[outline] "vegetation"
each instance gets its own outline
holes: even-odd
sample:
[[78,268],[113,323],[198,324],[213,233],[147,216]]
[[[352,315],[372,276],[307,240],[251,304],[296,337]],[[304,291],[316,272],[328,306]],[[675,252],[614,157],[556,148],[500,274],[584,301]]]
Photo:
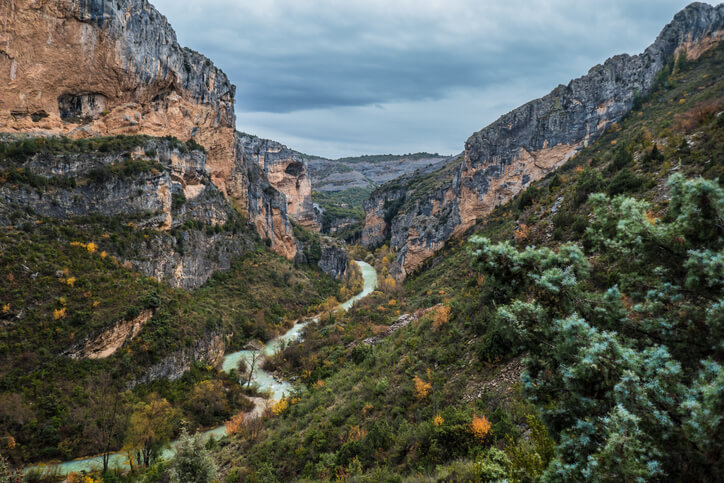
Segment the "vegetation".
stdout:
[[722,334],[720,326],[724,269],[720,253],[724,245],[724,193],[717,183],[700,179],[687,182],[679,175],[670,178],[671,201],[662,219],[652,216],[649,203],[620,195],[612,199],[600,193],[590,196],[594,216],[584,235],[585,252],[575,244],[562,244],[556,252],[546,248],[518,250],[508,242],[493,244],[483,237],[473,238],[480,270],[486,276],[487,298],[497,306],[489,327],[487,351],[509,355],[527,351],[527,371],[523,374],[524,394],[541,407],[544,420],[558,442],[554,458],[543,474],[544,481],[579,481],[596,475],[604,479],[690,478],[697,481],[716,481],[724,475],[721,461],[710,457],[723,451],[721,407],[711,391],[724,382],[720,365]]
[[190,436],[186,430],[183,430],[176,449],[176,454],[174,458],[171,462],[169,472],[171,481],[177,483],[193,482],[198,483],[210,483],[216,479],[217,471],[215,464],[208,449],[203,446],[203,442],[199,436]]
[[364,224],[365,215],[362,204],[370,195],[372,188],[351,188],[341,191],[319,192],[315,190],[312,194],[312,200],[322,209],[322,231],[343,240],[353,241],[359,238]]
[[[635,110],[559,169],[495,211],[471,231],[475,236],[453,240],[402,285],[389,274],[395,255],[385,244],[368,254],[353,248],[379,270],[379,288],[344,314],[331,311],[347,292],[312,271],[302,272],[261,248],[236,261],[233,267],[193,293],[174,290],[134,273],[107,254],[122,241],[152,233],[115,229],[116,241],[104,238],[105,226],[79,223],[67,227],[44,219],[1,237],[0,270],[4,270],[0,374],[0,429],[13,440],[3,451],[16,462],[30,455],[62,455],[86,451],[69,445],[83,440],[88,424],[78,416],[106,383],[103,371],[124,382],[135,380],[154,362],[206,334],[224,333],[230,347],[239,347],[251,338],[266,338],[288,326],[292,317],[307,310],[325,311],[319,321],[305,326],[302,341],[269,358],[265,367],[298,382],[299,390],[270,406],[259,419],[239,414],[246,406],[237,381],[197,364],[178,381],[144,384],[122,393],[126,413],[93,414],[96,426],[108,428],[99,438],[123,442],[148,479],[211,480],[217,468],[225,481],[349,480],[354,481],[718,481],[724,479],[722,434],[724,242],[724,119],[724,47],[717,47],[694,62],[673,61],[658,78],[656,90],[647,99],[637,95]],[[106,361],[71,360],[57,355],[75,341],[121,317],[136,317],[144,309],[155,313],[139,336]],[[177,419],[192,418],[191,430],[223,417],[229,420],[230,436],[203,448],[198,440],[183,435],[183,451],[171,462],[157,462],[158,449],[178,432]],[[453,162],[408,187],[404,202],[388,211],[409,209],[455,167]],[[313,259],[318,235],[297,229]],[[109,429],[125,419],[124,432]],[[351,275],[348,287],[360,282]]]
[[[73,139],[62,136],[46,137],[36,137],[0,142],[0,160],[7,161],[23,162],[38,154],[122,153],[143,147],[154,138],[144,135],[136,135],[128,136],[121,135],[106,137],[96,137],[80,139]],[[166,141],[173,142],[172,147],[184,152],[198,150],[204,152],[204,148],[191,138],[187,143],[170,136],[162,138]]]

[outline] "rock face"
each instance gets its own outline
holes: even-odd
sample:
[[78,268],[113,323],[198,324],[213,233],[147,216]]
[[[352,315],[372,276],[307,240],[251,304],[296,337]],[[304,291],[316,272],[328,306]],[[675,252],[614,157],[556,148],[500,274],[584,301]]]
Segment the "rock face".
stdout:
[[52,2],[32,0],[7,0],[0,3],[0,11],[5,19],[0,28],[0,73],[4,86],[0,91],[0,130],[6,131],[66,134],[76,137],[115,134],[171,135],[183,140],[193,137],[208,150],[209,172],[223,193],[233,165],[234,99],[235,89],[226,76],[204,56],[178,45],[175,33],[165,18],[147,0],[61,0]]
[[390,222],[404,202],[407,190],[400,186],[398,187],[386,187],[382,190],[378,190],[372,193],[370,197],[362,204],[365,211],[365,224],[363,228],[361,243],[367,247],[374,247],[381,244],[384,240],[390,236]]
[[[261,175],[251,173],[235,131],[234,98],[235,88],[224,73],[205,57],[178,44],[175,33],[165,18],[146,0],[0,0],[0,120],[0,132],[26,133],[38,135],[60,134],[75,138],[117,134],[145,134],[153,136],[173,136],[184,141],[192,138],[207,149],[206,168],[219,191],[250,216],[262,237],[271,238],[272,249],[290,258],[294,256],[293,236],[282,205],[287,203],[269,190],[265,166]],[[292,166],[284,165],[280,170],[270,169],[274,176],[272,187],[300,186],[289,190],[291,213],[307,224],[304,193],[309,187]]]
[[149,309],[145,309],[136,317],[129,320],[122,320],[113,326],[105,330],[92,339],[88,339],[78,346],[70,350],[66,355],[76,359],[84,358],[93,359],[101,359],[109,357],[122,347],[125,342],[133,339],[140,331],[145,324],[153,315],[153,311]]
[[[449,239],[462,233],[500,204],[505,203],[530,184],[561,166],[582,147],[594,141],[610,126],[621,119],[632,107],[636,96],[645,96],[653,88],[656,76],[670,59],[684,52],[692,59],[724,38],[724,4],[715,7],[695,2],[679,13],[644,53],[634,56],[620,55],[592,68],[587,75],[571,81],[567,86],[560,85],[548,95],[530,102],[505,115],[467,140],[463,157],[454,168],[453,174],[420,195],[420,184],[415,188],[403,187],[407,200],[388,224],[381,216],[388,199],[400,199],[400,183],[393,182],[390,187],[384,187],[365,205],[367,221],[363,243],[369,246],[379,243],[380,237],[389,229],[392,246],[398,250],[396,276],[401,279],[416,269]],[[415,189],[418,194],[413,202],[410,198]]]
[[239,216],[212,182],[202,150],[189,151],[178,141],[149,139],[128,150],[112,153],[93,152],[83,153],[39,153],[21,163],[7,160],[0,162],[0,168],[22,168],[48,181],[49,185],[41,188],[22,183],[0,183],[0,224],[9,225],[14,214],[30,209],[39,215],[58,219],[79,217],[92,214],[110,217],[121,215],[125,219],[133,219],[135,228],[156,228],[151,236],[128,253],[119,254],[142,273],[175,286],[191,289],[201,286],[216,270],[229,269],[232,258],[253,248],[254,240],[250,233],[234,233],[242,224]]
[[215,367],[221,364],[225,353],[226,345],[223,338],[220,334],[212,333],[208,333],[203,337],[194,341],[192,345],[179,350],[166,357],[148,369],[142,379],[135,381],[134,385],[142,383],[149,383],[156,380],[167,379],[172,381],[180,378],[194,363],[198,361],[210,366]]
[[348,265],[348,260],[347,253],[343,244],[339,241],[329,237],[321,236],[318,240],[314,239],[305,241],[297,240],[297,252],[295,258],[295,263],[306,264],[315,264],[325,273],[338,280],[342,278],[346,272]]
[[348,264],[348,260],[346,251],[343,246],[331,239],[323,239],[327,242],[322,242],[322,255],[320,259],[317,263],[318,267],[325,273],[338,280],[342,278],[346,272]]
[[235,169],[235,176],[243,179],[239,184],[246,188],[242,199],[246,210],[258,233],[264,238],[270,240],[271,248],[275,251],[290,259],[294,258],[297,249],[289,216],[286,196],[272,186],[263,169],[255,159],[244,152],[244,143],[245,135],[238,133],[235,138],[237,158]]
[[311,192],[311,180],[309,176],[307,160],[298,153],[277,142],[263,139],[250,135],[238,134],[237,141],[240,155],[247,164],[255,164],[263,171],[271,186],[285,195],[287,203],[287,212],[292,219],[305,228],[319,232],[321,227],[312,203]]

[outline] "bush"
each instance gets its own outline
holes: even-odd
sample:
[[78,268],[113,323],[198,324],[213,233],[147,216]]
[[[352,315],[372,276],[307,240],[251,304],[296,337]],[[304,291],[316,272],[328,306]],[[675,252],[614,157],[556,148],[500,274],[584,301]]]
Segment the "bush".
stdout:
[[636,176],[627,168],[626,168],[621,171],[612,179],[607,188],[607,191],[610,196],[626,193],[630,193],[639,189],[643,184],[644,180]]
[[190,436],[185,428],[183,429],[176,447],[176,453],[169,465],[169,475],[172,482],[185,483],[189,482],[200,483],[209,483],[216,480],[218,472],[214,461],[209,450],[205,448],[201,435]]
[[573,206],[576,208],[585,202],[590,194],[602,191],[605,185],[604,181],[600,173],[593,168],[587,167],[581,173],[577,181],[573,199]]

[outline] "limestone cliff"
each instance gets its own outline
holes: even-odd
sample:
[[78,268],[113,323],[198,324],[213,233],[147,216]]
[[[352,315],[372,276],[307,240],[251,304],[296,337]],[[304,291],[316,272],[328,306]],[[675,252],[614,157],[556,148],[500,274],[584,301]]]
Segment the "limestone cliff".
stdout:
[[[280,196],[270,191],[265,176],[249,175],[244,152],[239,152],[235,129],[234,100],[235,88],[224,73],[203,55],[180,46],[168,21],[146,0],[0,0],[0,89],[0,132],[21,133],[39,135],[62,134],[74,138],[119,134],[144,134],[154,136],[173,136],[183,141],[193,139],[207,149],[206,167],[219,191],[252,218],[262,237],[271,238],[271,248],[291,259],[294,255],[294,245]],[[301,207],[306,203],[302,193],[310,188],[296,172],[288,173],[283,165],[281,171],[272,169],[272,189],[277,186],[291,199],[289,212],[305,220]]]
[[[205,153],[200,150],[190,150],[179,141],[139,137],[123,140],[136,146],[112,152],[113,140],[99,140],[97,149],[91,146],[84,152],[55,152],[48,150],[29,156],[25,160],[7,159],[0,161],[0,225],[11,225],[14,217],[29,210],[37,215],[59,219],[101,215],[109,218],[120,216],[136,229],[152,228],[151,234],[131,250],[117,255],[141,272],[174,286],[192,289],[201,285],[217,270],[229,268],[232,258],[250,250],[254,245],[253,235],[242,230],[243,223],[211,180],[207,167]],[[27,183],[29,173],[42,181],[43,185]]]
[[[383,188],[367,203],[366,245],[375,245],[387,231],[390,235],[390,243],[398,252],[396,274],[400,279],[416,269],[450,238],[463,232],[492,211],[494,207],[507,201],[530,184],[561,166],[582,147],[595,140],[610,126],[621,119],[633,106],[635,97],[648,95],[654,85],[657,75],[667,63],[682,53],[695,58],[724,37],[724,4],[716,7],[695,2],[683,10],[663,30],[654,43],[641,54],[636,56],[620,55],[592,68],[586,75],[558,87],[542,98],[530,102],[505,115],[467,140],[462,158],[451,162],[436,174],[419,176],[401,186],[396,181]],[[390,221],[384,221],[380,215],[388,198],[398,199],[403,196],[407,199]]]
[[348,267],[348,257],[343,242],[327,236],[320,236],[309,239],[297,238],[297,253],[295,257],[295,263],[315,265],[326,274],[338,280],[342,279]]
[[169,355],[146,370],[142,378],[132,383],[131,386],[144,383],[149,383],[160,379],[177,380],[196,362],[200,362],[213,367],[217,367],[223,362],[223,358],[226,350],[226,344],[223,336],[217,333],[207,333],[206,335],[194,341],[191,345],[178,350]]
[[238,140],[239,152],[247,164],[256,164],[263,171],[271,186],[285,195],[287,203],[287,211],[292,219],[305,228],[318,232],[321,227],[312,203],[311,192],[311,183],[307,160],[298,153],[277,142],[239,133]]

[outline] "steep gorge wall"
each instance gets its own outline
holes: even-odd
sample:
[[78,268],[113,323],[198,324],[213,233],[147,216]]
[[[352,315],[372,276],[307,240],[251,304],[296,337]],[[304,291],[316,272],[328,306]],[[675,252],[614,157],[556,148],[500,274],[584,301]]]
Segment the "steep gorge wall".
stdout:
[[[532,182],[540,179],[563,164],[582,148],[595,140],[610,126],[621,119],[632,108],[635,96],[648,94],[653,87],[657,75],[669,60],[684,51],[692,59],[724,38],[724,4],[716,7],[700,3],[694,3],[678,13],[670,24],[665,27],[654,43],[641,54],[636,56],[620,55],[592,68],[587,75],[571,81],[567,86],[560,85],[545,97],[532,101],[505,115],[467,140],[462,161],[451,178],[414,202],[407,202],[389,224],[380,222],[380,209],[386,195],[381,193],[367,205],[367,242],[370,246],[379,240],[379,233],[387,231],[391,236],[391,244],[398,252],[395,275],[401,279],[416,269],[449,239],[462,233],[499,205],[508,201]],[[392,191],[398,190],[396,182]],[[402,196],[398,191],[393,196]],[[406,195],[410,199],[410,188]]]
[[[262,237],[271,238],[272,249],[292,259],[295,249],[291,228],[281,229],[279,225],[289,225],[284,210],[275,206],[284,204],[276,193],[254,183],[260,179],[249,171],[242,152],[238,152],[234,110],[235,86],[207,57],[178,45],[175,33],[166,19],[146,0],[0,0],[0,132],[23,133],[38,135],[64,135],[75,138],[121,134],[145,134],[153,136],[173,136],[184,141],[192,138],[207,149],[206,162],[213,184],[242,211],[248,213]],[[282,185],[288,182],[281,178],[276,184]]]
[[[69,219],[88,215],[121,216],[137,229],[154,228],[151,235],[128,252],[118,254],[122,260],[127,261],[140,272],[176,287],[191,289],[199,287],[216,271],[230,268],[232,259],[252,249],[255,244],[252,234],[237,228],[243,223],[211,180],[203,151],[182,149],[178,141],[150,139],[130,150],[112,153],[93,152],[85,153],[38,153],[20,164],[16,161],[0,161],[0,174],[7,168],[29,171],[52,183],[42,189],[23,183],[0,183],[0,225],[12,224],[13,215],[29,210],[38,215],[58,219]],[[55,180],[73,180],[73,185],[51,182]],[[137,168],[131,163],[136,163],[147,168]]]
[[263,171],[271,186],[286,196],[288,214],[295,221],[305,228],[318,232],[321,230],[321,226],[314,210],[311,195],[311,179],[309,173],[308,162],[298,153],[275,141],[263,139],[253,136],[240,133],[238,137],[239,151],[247,163],[256,164]]

